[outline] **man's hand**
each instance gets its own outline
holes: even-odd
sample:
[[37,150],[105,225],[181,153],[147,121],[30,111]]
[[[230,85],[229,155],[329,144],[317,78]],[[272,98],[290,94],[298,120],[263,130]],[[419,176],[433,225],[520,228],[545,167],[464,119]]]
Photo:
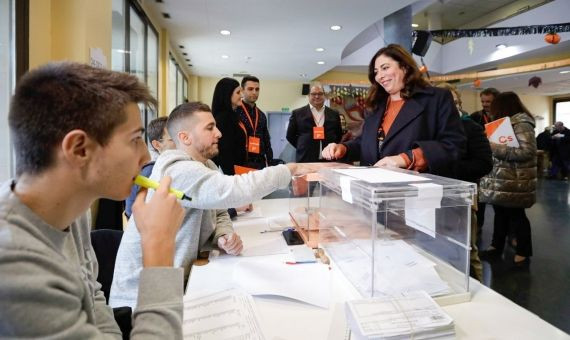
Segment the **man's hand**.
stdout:
[[251,203],[245,206],[235,208],[237,212],[249,212],[253,211],[253,206]]
[[243,244],[241,238],[236,233],[232,233],[226,235],[220,236],[217,243],[219,248],[223,250],[228,254],[233,255],[238,255],[242,252],[243,248]]
[[376,163],[375,162],[374,166],[379,167],[385,167],[402,168],[406,168],[406,162],[401,156],[397,155],[395,156],[388,156],[383,158]]
[[145,203],[147,192],[143,187],[138,194],[132,207],[133,215],[138,230],[141,236],[141,242],[143,257],[143,267],[162,266],[172,266],[175,250],[175,238],[184,216],[184,210],[174,195],[169,193],[171,178],[166,176],[160,181],[160,185],[148,203]]
[[347,151],[347,147],[346,146],[342,144],[330,143],[322,150],[322,157],[328,160],[335,160],[344,157]]

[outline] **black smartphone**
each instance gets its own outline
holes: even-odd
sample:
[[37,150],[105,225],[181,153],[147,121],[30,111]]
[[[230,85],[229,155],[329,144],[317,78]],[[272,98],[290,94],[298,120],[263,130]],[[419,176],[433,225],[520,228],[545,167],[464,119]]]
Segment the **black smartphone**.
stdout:
[[299,233],[293,229],[287,229],[282,232],[282,234],[286,241],[287,245],[299,245],[304,244],[304,242],[301,237]]

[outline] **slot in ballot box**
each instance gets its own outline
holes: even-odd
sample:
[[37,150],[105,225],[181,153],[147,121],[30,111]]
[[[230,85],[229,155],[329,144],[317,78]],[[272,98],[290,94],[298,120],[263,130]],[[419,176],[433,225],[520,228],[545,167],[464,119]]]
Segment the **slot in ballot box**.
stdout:
[[441,304],[470,301],[469,286],[470,212],[476,190],[475,184],[427,174],[420,174],[407,170],[370,167],[340,169],[323,169],[319,171],[319,184],[307,182],[307,190],[302,200],[297,197],[290,198],[290,214],[299,230],[305,229],[309,245],[321,247],[362,297],[388,296],[415,290],[425,290]]

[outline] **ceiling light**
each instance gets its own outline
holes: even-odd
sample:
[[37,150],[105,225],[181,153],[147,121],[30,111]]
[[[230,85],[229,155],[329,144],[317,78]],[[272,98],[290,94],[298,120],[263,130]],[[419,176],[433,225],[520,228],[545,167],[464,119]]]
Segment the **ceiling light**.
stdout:
[[326,64],[325,63],[324,61],[317,61],[317,64],[322,65]]
[[500,50],[503,49],[504,49],[508,46],[505,44],[500,44],[496,45],[496,48]]
[[563,70],[565,71],[560,71],[560,74],[565,74],[570,73],[570,70]]
[[221,29],[220,34],[225,35],[229,35],[232,33],[228,30],[222,30]]
[[331,30],[336,31],[340,30],[343,28],[339,25],[334,25],[330,27]]
[[415,28],[419,27],[419,25],[414,23],[413,24],[412,22],[411,27]]
[[228,55],[222,55],[221,58],[226,59],[230,58],[229,57]]
[[301,72],[300,77],[305,78],[307,78],[307,74],[303,73],[302,74]]
[[316,47],[315,51],[320,52],[326,51],[325,50],[325,49],[321,47],[317,48]]
[[183,45],[179,45],[179,48],[184,49],[185,47]]
[[169,13],[163,12],[162,15],[165,19],[170,19],[171,17]]

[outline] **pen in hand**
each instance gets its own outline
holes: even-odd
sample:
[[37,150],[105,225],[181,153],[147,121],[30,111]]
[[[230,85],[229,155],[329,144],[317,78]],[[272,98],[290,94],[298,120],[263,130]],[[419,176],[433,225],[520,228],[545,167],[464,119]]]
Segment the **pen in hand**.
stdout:
[[[137,175],[134,181],[135,184],[146,188],[157,189],[159,185],[159,183],[141,175]],[[191,201],[192,199],[181,191],[171,188],[170,187],[169,192],[175,195],[178,199]]]

